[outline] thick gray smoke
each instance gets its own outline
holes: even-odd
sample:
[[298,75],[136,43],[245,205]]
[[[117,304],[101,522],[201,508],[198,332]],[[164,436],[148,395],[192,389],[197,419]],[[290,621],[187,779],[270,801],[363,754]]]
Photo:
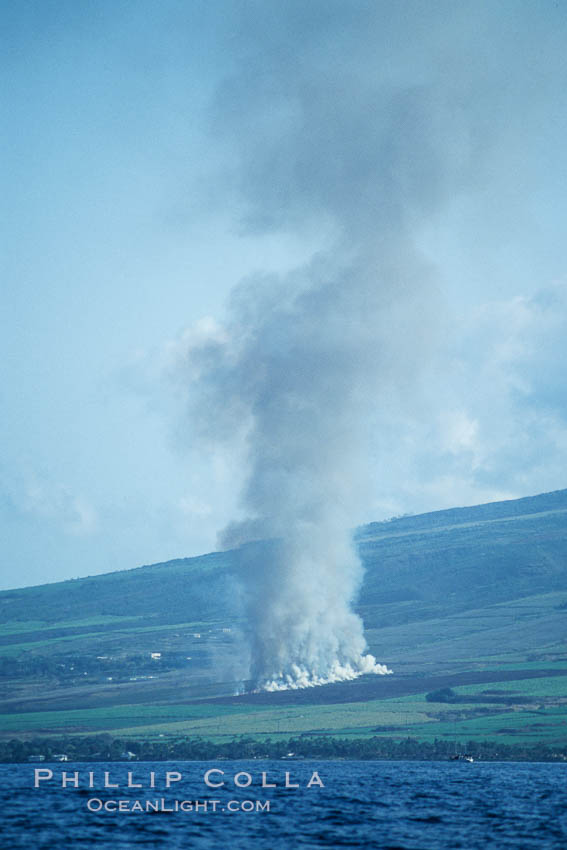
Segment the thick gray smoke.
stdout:
[[227,143],[248,231],[310,227],[319,222],[328,243],[306,265],[282,277],[257,274],[234,288],[225,323],[191,349],[192,418],[209,441],[231,441],[244,446],[247,473],[241,500],[246,519],[231,524],[221,536],[224,547],[240,545],[242,597],[249,626],[250,676],[255,686],[269,690],[310,686],[388,670],[367,652],[361,621],[352,608],[361,584],[362,567],[350,538],[368,491],[370,457],[376,450],[376,427],[415,392],[415,376],[429,349],[437,303],[430,272],[413,243],[416,225],[437,206],[461,178],[466,139],[457,107],[448,105],[434,84],[405,79],[401,63],[395,71],[387,35],[396,4],[307,4],[307,12],[294,4],[255,4],[254,39],[241,38],[240,63],[217,97],[215,129]]

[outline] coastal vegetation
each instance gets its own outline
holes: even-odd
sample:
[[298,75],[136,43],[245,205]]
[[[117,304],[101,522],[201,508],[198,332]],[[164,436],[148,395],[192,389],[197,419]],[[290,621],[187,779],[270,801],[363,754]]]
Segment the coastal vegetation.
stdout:
[[436,739],[429,743],[410,737],[397,741],[388,738],[376,737],[356,740],[323,736],[304,736],[277,741],[269,739],[261,740],[245,736],[221,743],[199,738],[164,741],[141,741],[133,739],[117,739],[107,735],[53,738],[36,737],[26,741],[15,739],[0,742],[0,762],[4,763],[131,761],[190,761],[268,759],[296,760],[300,759],[413,760],[451,760],[457,752],[465,752],[476,760],[489,761],[567,761],[567,748],[549,747],[543,744],[521,745],[509,745],[493,741],[456,741],[450,743]]

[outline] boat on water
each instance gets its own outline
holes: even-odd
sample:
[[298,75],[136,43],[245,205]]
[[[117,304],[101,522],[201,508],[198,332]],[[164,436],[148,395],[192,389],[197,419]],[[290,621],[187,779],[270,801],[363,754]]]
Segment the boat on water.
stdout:
[[474,763],[474,757],[468,754],[456,754],[450,757],[450,761],[464,761],[470,763]]

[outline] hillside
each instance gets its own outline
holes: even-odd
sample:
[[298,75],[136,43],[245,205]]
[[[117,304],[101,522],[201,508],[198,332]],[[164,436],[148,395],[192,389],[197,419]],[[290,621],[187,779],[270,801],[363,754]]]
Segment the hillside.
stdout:
[[[531,711],[534,695],[541,698],[538,710],[551,711],[553,731],[565,735],[563,672],[567,672],[565,615],[567,607],[567,489],[528,498],[399,518],[358,528],[355,538],[367,570],[358,603],[372,652],[395,669],[393,677],[365,677],[357,682],[293,694],[234,698],[233,658],[238,651],[238,611],[233,607],[234,583],[238,576],[238,552],[224,552],[141,567],[136,569],[0,593],[0,654],[3,685],[0,697],[1,729],[9,735],[35,731],[137,728],[143,730],[195,729],[195,718],[220,712],[225,719],[212,723],[218,735],[247,725],[226,726],[226,712],[241,714],[247,705],[257,711],[290,712],[289,706],[312,705],[303,725],[310,729],[335,728],[345,703],[355,704],[354,735],[376,726],[376,719],[367,724],[369,705],[396,706],[396,713],[380,726],[395,732],[402,714],[415,732],[425,735],[434,721],[438,734],[447,706],[415,712],[415,703],[441,683],[468,688],[501,681],[517,682],[511,692],[531,694],[519,703]],[[478,722],[480,706],[487,717],[502,711],[488,700],[481,707],[475,698],[473,708],[460,708],[452,722],[467,722],[467,709]],[[281,717],[269,732],[283,732]],[[295,720],[292,732],[303,727]]]

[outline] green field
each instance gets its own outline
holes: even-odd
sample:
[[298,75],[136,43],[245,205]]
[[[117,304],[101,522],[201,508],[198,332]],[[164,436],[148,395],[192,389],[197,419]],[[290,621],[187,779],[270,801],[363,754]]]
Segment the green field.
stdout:
[[[565,696],[565,678],[507,681],[504,688],[490,688],[490,695],[514,693],[514,706],[503,709],[490,702],[460,702],[456,705],[428,701],[422,693],[401,698],[349,703],[273,707],[269,705],[225,704],[220,702],[160,705],[121,705],[97,708],[5,714],[2,720],[5,734],[86,734],[104,731],[116,735],[152,738],[159,736],[198,736],[213,740],[231,739],[245,734],[260,738],[283,739],[300,734],[325,734],[343,737],[370,737],[377,735],[399,738],[408,736],[431,741],[435,739],[466,740],[498,739],[505,743],[538,740],[560,745],[567,740],[567,700]],[[482,697],[485,685],[455,687],[456,694]],[[538,704],[521,702],[524,696],[538,698]]]

